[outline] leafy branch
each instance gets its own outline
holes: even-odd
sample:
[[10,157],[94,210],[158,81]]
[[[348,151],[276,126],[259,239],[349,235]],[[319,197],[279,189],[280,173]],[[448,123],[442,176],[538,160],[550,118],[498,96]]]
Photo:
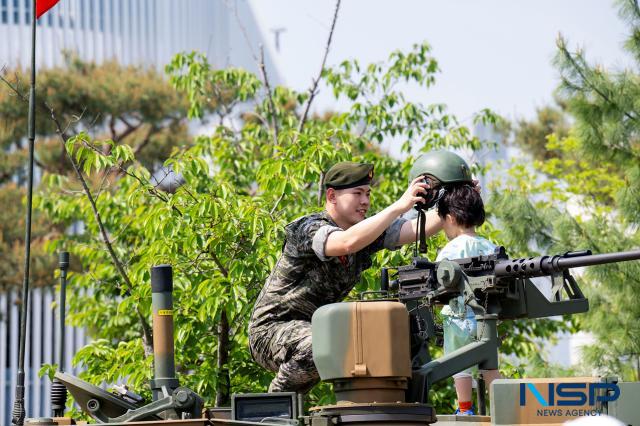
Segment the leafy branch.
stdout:
[[[114,250],[101,217],[94,198],[79,166],[66,149],[66,142],[68,138],[64,131],[68,126],[63,127],[53,109],[43,102],[40,107],[48,110],[51,119],[54,124],[61,143],[69,161],[72,165],[74,171],[82,186],[87,199],[91,206],[94,217],[99,228],[102,239],[114,265],[125,283],[129,294],[133,292],[133,285],[123,265]],[[136,305],[136,313],[142,329],[143,344],[145,348],[145,354],[150,356],[153,352],[153,341],[151,328],[141,311],[139,305]],[[29,100],[26,94],[21,92],[16,86],[0,75],[0,79],[24,102],[28,104]]]

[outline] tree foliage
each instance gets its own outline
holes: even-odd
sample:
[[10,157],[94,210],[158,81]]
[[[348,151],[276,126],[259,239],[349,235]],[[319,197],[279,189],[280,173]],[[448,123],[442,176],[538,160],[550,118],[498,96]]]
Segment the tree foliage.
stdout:
[[546,144],[548,135],[553,134],[560,138],[568,136],[569,126],[565,110],[562,107],[546,106],[536,109],[536,119],[532,121],[522,119],[518,120],[515,127],[514,138],[514,143],[519,147],[532,154],[535,158],[543,160],[549,160],[554,158],[558,155],[556,151],[547,149]]
[[[424,43],[407,52],[393,52],[386,62],[363,66],[355,61],[346,61],[334,68],[324,70],[322,77],[335,96],[350,99],[348,111],[302,119],[301,113],[310,97],[279,86],[269,93],[255,76],[240,69],[214,69],[198,54],[178,55],[167,68],[171,83],[187,98],[189,118],[206,117],[211,125],[206,133],[195,138],[193,145],[175,150],[163,166],[185,182],[173,193],[162,192],[153,178],[154,170],[138,159],[133,147],[81,132],[67,142],[67,149],[88,177],[120,171],[120,179],[107,180],[96,201],[116,254],[123,260],[134,288],[127,289],[98,238],[99,230],[90,213],[91,207],[84,194],[65,190],[72,184],[67,176],[48,172],[38,205],[56,224],[83,220],[87,229],[83,235],[65,235],[49,245],[52,250],[65,246],[82,265],[82,272],[72,275],[74,290],[70,303],[72,323],[90,328],[94,340],[75,357],[86,369],[84,376],[90,381],[111,383],[126,378],[133,387],[140,390],[151,376],[150,357],[145,355],[135,314],[137,308],[150,317],[149,267],[162,263],[173,264],[175,281],[176,359],[181,382],[205,397],[209,403],[226,404],[230,392],[264,390],[273,376],[251,361],[247,348],[246,324],[253,302],[280,253],[284,225],[298,216],[320,209],[319,187],[323,171],[340,159],[375,162],[378,180],[372,199],[373,208],[381,209],[396,199],[406,188],[406,177],[414,153],[441,147],[478,149],[482,144],[442,106],[408,102],[396,84],[407,83],[427,89],[433,82],[438,66]],[[376,267],[382,264],[402,264],[408,251],[378,253],[374,267],[365,273],[356,291],[377,287]],[[401,161],[388,156],[378,143],[400,143],[408,159]],[[321,385],[313,394],[318,402],[327,397]],[[430,256],[443,241],[441,235],[432,241]],[[478,120],[493,120],[489,111],[482,111]]]
[[[638,141],[640,118],[637,101],[640,88],[640,75],[633,69],[616,70],[590,64],[581,50],[572,51],[563,37],[558,39],[558,51],[555,62],[562,79],[557,95],[571,117],[571,130],[565,134],[564,125],[551,127],[552,133],[523,144],[534,156],[533,168],[520,165],[511,169],[508,176],[494,193],[492,205],[496,216],[505,226],[506,241],[527,245],[533,241],[541,251],[564,252],[569,250],[589,248],[596,253],[627,250],[640,247],[640,145]],[[581,277],[586,282],[591,311],[580,320],[581,328],[592,333],[597,342],[583,349],[585,362],[599,373],[617,375],[627,380],[640,380],[640,309],[634,298],[640,288],[640,267],[636,261],[588,268]],[[634,0],[619,1],[621,17],[627,22],[630,32],[625,47],[636,61],[640,58],[640,9]],[[548,154],[541,154],[539,148],[543,143]],[[539,122],[535,127],[544,127],[543,119]]]
[[[106,155],[114,146],[127,145],[135,154],[137,160],[153,171],[166,159],[174,146],[189,143],[185,117],[186,103],[162,77],[154,71],[136,67],[123,67],[112,61],[99,65],[85,62],[67,54],[65,66],[39,71],[37,83],[37,99],[42,100],[54,111],[68,133],[88,132],[92,137],[107,138],[114,143],[102,146]],[[27,151],[27,130],[28,104],[24,102],[11,90],[3,85],[0,96],[0,197],[5,207],[0,214],[0,252],[6,255],[0,270],[0,288],[18,285],[22,279],[24,244],[24,207],[21,201],[25,194]],[[37,112],[36,166],[41,172],[65,175],[71,172],[48,109],[40,108]],[[32,282],[35,286],[52,284],[51,272],[55,267],[55,258],[45,253],[44,244],[64,231],[71,222],[51,224],[35,210],[32,237]],[[13,81],[18,90],[25,92],[28,72],[20,68],[5,71],[4,77]],[[117,179],[117,174],[92,174],[90,178],[98,192],[102,181]],[[64,191],[79,190],[78,183],[70,179]]]
[[[118,144],[124,143],[132,147],[139,161],[151,168],[158,159],[165,160],[174,145],[186,143],[187,138],[185,116],[186,104],[156,71],[134,66],[123,66],[111,61],[98,65],[83,61],[67,53],[64,66],[38,71],[37,98],[45,101],[70,133],[86,131],[95,137],[107,138]],[[3,155],[10,157],[23,148],[22,141],[26,136],[27,126],[27,105],[17,100],[15,94],[5,88],[0,93],[0,113],[4,120],[0,132],[0,143],[4,149]],[[41,109],[36,116],[38,136],[37,161],[39,166],[47,171],[60,173],[68,170],[62,150],[57,140],[52,140],[57,133],[49,112]],[[18,88],[25,89],[28,76],[26,69],[5,70],[5,76],[14,80]],[[2,169],[0,177],[10,178],[17,170]],[[15,161],[1,161],[2,165],[24,163]]]
[[[91,133],[81,122],[64,147],[88,182],[115,256],[121,259],[128,278],[119,271],[100,237],[102,232],[86,193],[74,190],[79,184],[67,173],[55,169],[47,170],[36,206],[61,229],[70,223],[83,222],[85,233],[60,235],[48,245],[51,251],[66,247],[80,266],[71,276],[70,321],[89,330],[94,340],[76,355],[76,362],[85,367],[84,378],[93,383],[127,381],[136,390],[143,389],[152,373],[150,356],[145,351],[138,313],[150,319],[150,267],[163,263],[173,264],[175,281],[176,363],[181,383],[194,389],[211,404],[227,404],[230,392],[265,390],[273,375],[255,364],[249,356],[246,328],[248,316],[259,291],[280,253],[284,226],[293,219],[321,208],[323,170],[340,160],[375,162],[377,180],[372,197],[372,213],[390,204],[406,189],[407,175],[415,154],[438,148],[478,149],[483,145],[440,104],[427,105],[408,101],[398,86],[427,90],[434,82],[439,68],[427,44],[416,45],[408,52],[393,52],[385,62],[364,65],[352,60],[323,71],[321,77],[334,96],[349,101],[346,111],[306,117],[311,95],[279,87],[270,92],[256,76],[239,69],[213,69],[201,54],[179,54],[167,68],[177,104],[192,119],[207,119],[207,130],[191,143],[174,149],[162,167],[144,158],[133,143],[122,143],[124,136]],[[520,321],[501,324],[502,353],[525,357],[539,350],[535,337],[548,337],[563,325],[547,321]],[[353,293],[378,287],[378,266],[405,264],[409,259],[409,248],[399,251],[377,253],[373,267],[366,271]],[[433,396],[438,409],[451,410],[454,394],[451,383],[441,383]],[[480,232],[499,244],[505,240],[503,233],[487,223]],[[326,385],[319,385],[311,396],[317,404],[330,400]],[[384,151],[389,144],[398,144],[407,158],[398,161]],[[430,240],[428,257],[435,258],[436,249],[446,242],[440,234]],[[479,112],[475,120],[494,123],[496,118],[487,110]],[[181,182],[169,192],[163,191],[161,181]],[[520,240],[509,253],[529,251]],[[184,125],[177,113],[166,119]],[[125,121],[115,129],[127,129]]]

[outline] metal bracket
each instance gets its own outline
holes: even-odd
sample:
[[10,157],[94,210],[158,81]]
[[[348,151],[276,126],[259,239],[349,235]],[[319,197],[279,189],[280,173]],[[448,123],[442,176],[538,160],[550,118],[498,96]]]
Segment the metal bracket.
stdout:
[[65,384],[67,388],[81,408],[98,422],[103,424],[132,422],[139,420],[161,420],[169,416],[175,419],[186,418],[200,418],[202,410],[203,402],[200,396],[188,388],[179,387],[170,393],[163,391],[167,396],[143,406],[136,405],[117,395],[112,394],[96,386],[70,375],[58,372],[55,377]]

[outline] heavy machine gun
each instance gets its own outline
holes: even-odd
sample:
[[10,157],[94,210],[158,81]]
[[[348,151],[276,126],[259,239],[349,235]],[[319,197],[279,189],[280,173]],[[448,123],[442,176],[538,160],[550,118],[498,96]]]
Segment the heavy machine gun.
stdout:
[[[412,264],[398,267],[392,281],[386,268],[381,271],[381,289],[405,304],[410,312],[412,352],[412,384],[408,397],[409,402],[427,402],[430,385],[476,364],[483,369],[496,369],[498,365],[498,353],[497,320],[524,318],[538,318],[579,313],[588,311],[588,302],[569,269],[574,268],[640,259],[640,250],[593,255],[590,250],[569,252],[559,255],[509,259],[504,248],[500,247],[490,255],[434,262],[418,257],[414,258]],[[436,333],[432,310],[433,305],[444,304],[463,295],[464,304],[472,308],[478,323],[477,341],[439,359],[431,361],[426,342]],[[531,280],[536,277],[550,277],[551,283],[548,294],[544,294]]]

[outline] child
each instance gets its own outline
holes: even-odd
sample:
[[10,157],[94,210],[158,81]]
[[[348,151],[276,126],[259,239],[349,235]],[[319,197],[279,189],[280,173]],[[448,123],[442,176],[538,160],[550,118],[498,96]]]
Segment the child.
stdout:
[[[480,255],[492,254],[497,247],[489,241],[476,235],[475,228],[483,223],[485,219],[485,213],[483,204],[480,194],[469,184],[460,184],[453,186],[448,186],[445,193],[438,203],[438,214],[443,221],[443,229],[449,241],[437,256],[437,261],[448,259],[452,260]],[[444,306],[441,312],[444,325],[444,349],[446,355],[475,340],[477,325],[474,314],[471,308],[464,305],[464,298],[460,296],[451,300],[449,305]],[[468,369],[453,376],[458,400],[458,409],[455,414],[466,415],[473,415],[472,398],[472,370]],[[488,390],[493,380],[500,377],[498,370],[486,370],[482,371]]]

